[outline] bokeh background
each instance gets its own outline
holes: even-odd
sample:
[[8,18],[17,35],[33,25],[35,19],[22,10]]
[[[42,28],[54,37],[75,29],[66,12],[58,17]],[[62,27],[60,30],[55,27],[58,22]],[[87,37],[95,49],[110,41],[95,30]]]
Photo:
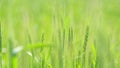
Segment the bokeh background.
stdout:
[[120,0],[0,0],[0,13],[1,35],[1,60],[0,58],[1,63],[1,65],[0,63],[1,68],[120,68],[120,30],[119,32],[120,26]]

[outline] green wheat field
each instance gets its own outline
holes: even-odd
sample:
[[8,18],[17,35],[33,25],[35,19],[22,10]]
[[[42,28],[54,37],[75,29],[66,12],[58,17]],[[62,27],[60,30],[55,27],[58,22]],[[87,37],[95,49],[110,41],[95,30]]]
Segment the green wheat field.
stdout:
[[0,68],[120,68],[120,0],[0,0]]

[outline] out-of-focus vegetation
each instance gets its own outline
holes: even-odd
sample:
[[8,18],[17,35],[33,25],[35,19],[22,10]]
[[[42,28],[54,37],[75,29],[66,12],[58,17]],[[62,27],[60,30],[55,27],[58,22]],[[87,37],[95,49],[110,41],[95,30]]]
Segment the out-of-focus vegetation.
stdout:
[[119,28],[120,30],[120,0],[0,0],[0,22],[1,26],[0,37],[0,68],[120,68],[120,33]]

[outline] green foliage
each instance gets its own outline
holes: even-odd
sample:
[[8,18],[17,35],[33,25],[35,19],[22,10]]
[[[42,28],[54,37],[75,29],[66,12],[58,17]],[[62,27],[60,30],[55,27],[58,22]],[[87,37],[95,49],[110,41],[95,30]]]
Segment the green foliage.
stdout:
[[120,68],[120,35],[119,27],[120,17],[120,6],[119,8],[120,1],[118,0],[65,0],[0,0],[0,68]]

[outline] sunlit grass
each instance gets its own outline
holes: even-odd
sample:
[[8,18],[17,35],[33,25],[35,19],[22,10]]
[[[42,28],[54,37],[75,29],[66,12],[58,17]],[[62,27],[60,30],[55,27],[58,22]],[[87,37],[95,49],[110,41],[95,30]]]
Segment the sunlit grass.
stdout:
[[120,1],[118,0],[113,1],[111,0],[86,0],[88,1],[82,0],[52,0],[54,1],[48,0],[1,0],[0,3],[0,62],[0,68],[119,68],[120,66],[120,58],[119,60],[120,55],[119,50],[120,52],[120,33],[119,29],[120,29],[119,25],[120,19],[120,12],[119,5]]

